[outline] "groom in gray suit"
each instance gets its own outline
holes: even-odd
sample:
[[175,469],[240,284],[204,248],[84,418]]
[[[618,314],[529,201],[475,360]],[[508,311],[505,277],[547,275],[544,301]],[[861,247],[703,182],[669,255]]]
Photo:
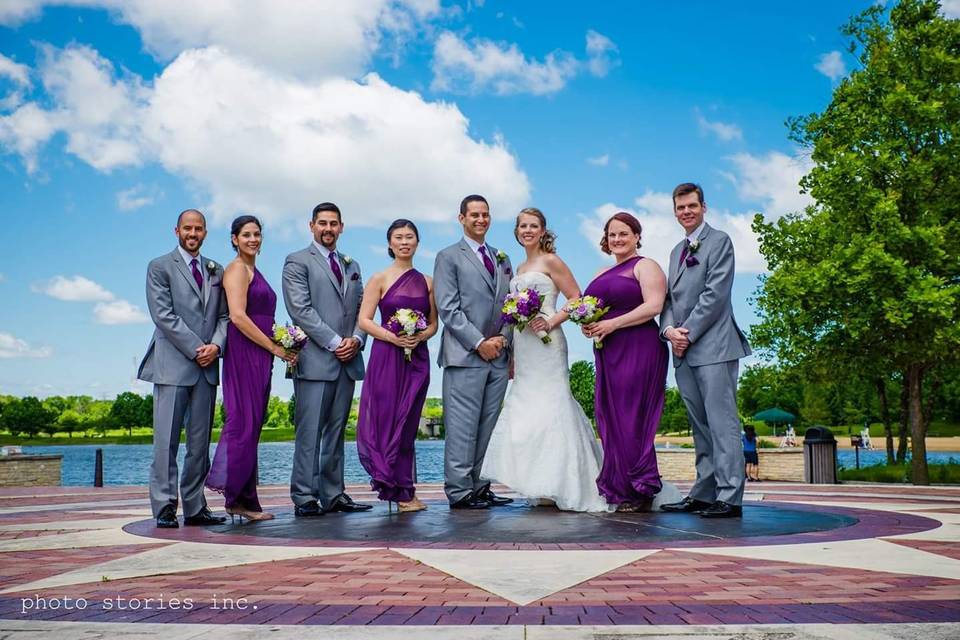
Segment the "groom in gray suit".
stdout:
[[745,478],[739,416],[736,401],[739,360],[751,353],[747,340],[734,319],[731,296],[734,273],[734,248],[728,235],[708,225],[703,219],[707,209],[701,187],[692,183],[684,183],[673,189],[674,214],[686,233],[686,238],[676,245],[670,256],[668,290],[660,321],[662,337],[671,343],[677,384],[693,429],[696,458],[696,480],[688,496],[678,503],[663,505],[662,510],[670,512],[693,512],[707,518],[741,517]]
[[226,299],[221,284],[223,268],[218,264],[201,256],[199,252],[207,233],[205,218],[199,211],[190,209],[180,213],[175,230],[179,245],[174,251],[151,261],[147,269],[146,288],[147,305],[156,328],[138,372],[139,379],[154,383],[153,404],[154,453],[149,485],[152,510],[159,528],[178,528],[177,455],[182,427],[186,432],[186,455],[179,485],[186,525],[210,525],[223,523],[226,518],[214,516],[207,507],[204,495],[204,483],[209,467],[209,448],[219,375],[219,358],[224,348],[228,318]]
[[364,377],[364,363],[361,355],[366,337],[357,324],[363,289],[359,264],[337,251],[337,241],[344,228],[340,210],[334,203],[324,202],[313,208],[310,227],[314,239],[309,246],[287,256],[282,273],[282,288],[285,305],[293,323],[303,329],[310,339],[299,355],[294,375],[295,409],[295,447],[290,492],[296,517],[315,517],[330,511],[355,512],[369,510],[372,506],[356,503],[344,492],[344,433],[352,402],[355,383]]
[[463,225],[464,238],[441,251],[435,260],[434,287],[438,314],[444,325],[438,363],[444,370],[442,388],[445,431],[445,490],[451,508],[480,509],[508,504],[514,500],[495,495],[480,477],[484,456],[503,401],[508,381],[509,346],[513,331],[500,320],[502,303],[508,292],[512,272],[509,258],[486,243],[485,237],[490,224],[489,204],[481,195],[470,195],[462,200],[458,220]]

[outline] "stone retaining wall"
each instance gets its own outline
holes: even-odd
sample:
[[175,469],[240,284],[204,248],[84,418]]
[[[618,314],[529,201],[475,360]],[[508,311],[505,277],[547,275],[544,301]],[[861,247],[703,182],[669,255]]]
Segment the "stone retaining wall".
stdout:
[[[803,447],[796,448],[766,449],[758,449],[759,457],[759,472],[761,480],[791,481],[804,482],[804,468]],[[672,481],[694,481],[696,476],[694,448],[676,448],[662,449],[658,448],[656,452],[660,474],[666,479]]]
[[16,455],[0,457],[0,487],[27,486],[59,486],[61,482],[61,471],[62,455]]

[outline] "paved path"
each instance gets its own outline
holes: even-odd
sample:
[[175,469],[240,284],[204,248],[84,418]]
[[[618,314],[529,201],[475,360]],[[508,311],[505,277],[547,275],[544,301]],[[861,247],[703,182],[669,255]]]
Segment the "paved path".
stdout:
[[[577,521],[548,508],[502,510],[494,514],[448,515],[439,486],[423,485],[419,494],[432,508],[422,514],[389,514],[380,507],[367,514],[332,514],[310,522],[294,520],[284,487],[264,487],[260,493],[266,507],[278,515],[275,521],[205,529],[192,527],[162,531],[152,526],[144,487],[0,489],[0,637],[89,637],[123,635],[175,638],[212,637],[234,632],[256,638],[252,625],[273,637],[375,638],[516,638],[586,638],[616,632],[617,637],[804,638],[960,638],[960,487],[918,488],[900,485],[817,486],[765,483],[751,486],[743,525],[719,527],[713,536],[698,523],[647,514]],[[373,499],[361,486],[349,490],[357,501]],[[635,527],[636,539],[624,538],[624,527]],[[554,522],[558,538],[575,542],[550,542]],[[220,498],[211,494],[210,503],[218,511]],[[576,535],[589,525],[589,539]]]

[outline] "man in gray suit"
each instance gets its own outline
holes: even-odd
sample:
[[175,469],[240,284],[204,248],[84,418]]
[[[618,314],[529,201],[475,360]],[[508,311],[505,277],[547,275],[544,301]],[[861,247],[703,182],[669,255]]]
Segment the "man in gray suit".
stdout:
[[356,262],[337,251],[337,241],[343,230],[341,212],[335,204],[327,202],[315,206],[309,226],[314,239],[308,247],[287,256],[283,269],[282,286],[284,301],[292,322],[304,330],[310,339],[300,353],[294,376],[295,406],[295,448],[290,492],[296,517],[322,516],[326,511],[356,512],[368,510],[372,506],[355,503],[344,491],[344,433],[352,402],[355,382],[364,378],[364,365],[361,354],[366,337],[357,324],[363,289],[360,268]]
[[687,236],[673,250],[670,257],[667,295],[660,321],[662,337],[671,343],[677,384],[693,428],[696,457],[696,480],[688,496],[678,503],[663,505],[662,510],[670,512],[693,512],[707,518],[740,517],[745,478],[739,416],[736,401],[739,360],[751,353],[747,340],[734,319],[731,296],[734,273],[734,248],[728,235],[709,226],[703,219],[707,209],[701,187],[692,183],[685,183],[674,188],[673,199],[676,217]]
[[512,331],[501,322],[501,306],[508,291],[512,273],[509,257],[484,242],[490,223],[489,205],[483,196],[469,195],[461,201],[459,219],[465,236],[457,243],[441,251],[435,260],[434,287],[438,314],[444,325],[438,363],[444,370],[442,389],[445,431],[445,489],[451,508],[479,509],[509,504],[513,499],[495,496],[488,483],[480,481],[480,473],[486,449],[500,410],[508,382],[508,354]]
[[146,288],[147,305],[156,328],[138,373],[140,379],[154,383],[153,403],[154,453],[149,485],[151,506],[159,528],[175,528],[179,526],[176,516],[178,501],[177,482],[178,478],[177,455],[182,427],[186,432],[186,454],[180,486],[185,525],[210,525],[223,523],[226,518],[214,516],[207,507],[204,495],[204,483],[209,467],[209,448],[219,375],[219,357],[223,353],[228,316],[225,294],[221,286],[223,267],[201,256],[199,252],[207,233],[205,219],[199,211],[190,209],[180,213],[175,230],[179,245],[174,251],[151,261],[147,269]]

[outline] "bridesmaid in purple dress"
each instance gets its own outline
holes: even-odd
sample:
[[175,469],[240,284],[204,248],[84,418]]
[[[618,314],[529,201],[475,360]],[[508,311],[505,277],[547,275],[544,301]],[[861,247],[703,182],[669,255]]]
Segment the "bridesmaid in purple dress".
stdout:
[[251,520],[270,520],[273,514],[263,512],[257,493],[257,447],[269,397],[273,355],[295,364],[297,358],[274,343],[271,338],[277,299],[276,294],[256,267],[256,258],[262,244],[261,223],[254,216],[240,216],[231,225],[231,242],[238,255],[225,269],[223,281],[230,313],[223,363],[223,399],[226,418],[205,485],[224,495],[226,513]]
[[618,505],[618,512],[649,511],[655,496],[662,488],[654,446],[655,433],[663,410],[668,359],[667,345],[660,339],[656,317],[662,309],[666,288],[666,278],[658,263],[636,254],[640,245],[641,225],[634,216],[620,211],[606,222],[601,250],[616,258],[616,265],[602,272],[587,286],[585,294],[601,298],[610,310],[599,322],[583,326],[584,336],[602,339],[602,349],[595,349],[596,370],[595,415],[604,453],[603,465],[597,481],[599,492],[609,503]]
[[[382,500],[398,503],[399,512],[418,511],[427,508],[415,495],[414,478],[414,444],[429,382],[429,356],[426,341],[437,332],[437,316],[432,280],[413,268],[413,258],[420,240],[416,226],[408,220],[401,219],[393,222],[387,230],[388,252],[394,262],[384,271],[373,275],[365,289],[359,317],[359,327],[374,339],[361,394],[357,430],[357,446],[361,464],[371,477],[371,486]],[[383,326],[398,309],[413,309],[422,312],[427,319],[427,329],[413,336],[397,336]],[[379,307],[381,323],[377,324],[373,317]],[[412,349],[410,361],[405,359],[404,349]]]

